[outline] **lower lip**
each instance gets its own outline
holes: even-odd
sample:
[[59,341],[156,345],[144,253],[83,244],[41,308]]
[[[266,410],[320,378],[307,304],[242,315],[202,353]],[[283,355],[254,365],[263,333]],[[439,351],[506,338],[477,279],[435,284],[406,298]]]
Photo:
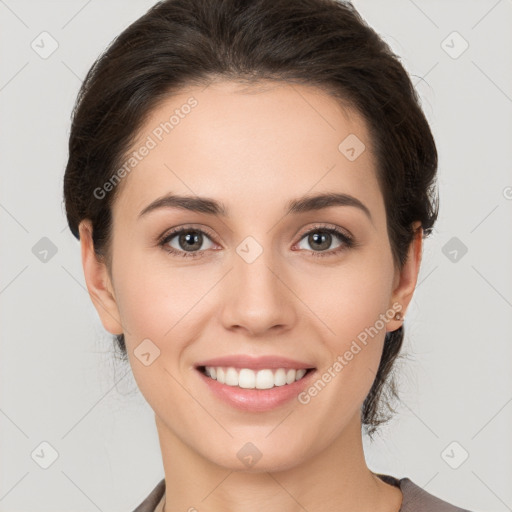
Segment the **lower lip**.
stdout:
[[215,396],[219,398],[231,406],[244,411],[259,412],[267,411],[276,408],[285,403],[293,399],[307,387],[316,370],[310,371],[301,379],[290,384],[286,384],[282,386],[275,386],[269,389],[247,389],[223,384],[203,374],[200,370],[196,369],[199,375]]

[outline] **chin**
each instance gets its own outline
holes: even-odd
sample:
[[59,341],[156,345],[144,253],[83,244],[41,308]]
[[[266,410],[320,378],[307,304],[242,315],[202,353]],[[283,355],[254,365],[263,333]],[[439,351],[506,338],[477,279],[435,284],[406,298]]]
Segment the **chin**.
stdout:
[[285,471],[293,468],[299,465],[306,457],[304,450],[304,443],[302,440],[296,447],[289,442],[279,442],[279,446],[274,446],[274,444],[262,438],[260,443],[256,438],[254,441],[236,442],[236,445],[226,450],[221,453],[215,454],[210,451],[207,457],[211,462],[228,470],[237,472],[252,473],[272,472]]

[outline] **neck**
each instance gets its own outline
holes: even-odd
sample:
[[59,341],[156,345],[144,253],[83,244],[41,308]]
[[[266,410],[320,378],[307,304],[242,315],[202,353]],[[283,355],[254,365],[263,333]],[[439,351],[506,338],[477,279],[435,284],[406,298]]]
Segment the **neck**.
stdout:
[[171,512],[187,510],[200,510],[206,512],[258,512],[263,510],[286,512],[299,512],[317,510],[342,512],[371,510],[377,512],[399,512],[402,496],[399,489],[384,482],[368,469],[363,451],[360,420],[358,415],[348,425],[341,435],[313,457],[298,463],[289,469],[276,471],[246,472],[220,466],[207,459],[183,443],[156,417],[157,428],[162,452],[166,486],[164,512]]

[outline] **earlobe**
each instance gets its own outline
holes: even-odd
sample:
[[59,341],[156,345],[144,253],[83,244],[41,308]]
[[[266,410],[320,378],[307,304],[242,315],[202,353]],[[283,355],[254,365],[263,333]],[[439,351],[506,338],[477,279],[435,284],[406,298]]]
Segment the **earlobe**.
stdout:
[[405,313],[412,298],[416,285],[421,263],[422,254],[423,231],[419,220],[413,223],[414,237],[409,247],[407,259],[397,279],[397,282],[391,298],[391,305],[395,304],[395,310],[399,303],[401,307],[400,312],[388,324],[388,331],[393,331],[400,327],[405,315]]
[[82,262],[86,284],[90,297],[105,329],[112,334],[122,334],[124,330],[121,324],[119,312],[107,268],[105,263],[98,258],[94,251],[94,247],[92,237],[92,227],[90,219],[86,219],[80,222],[79,228]]

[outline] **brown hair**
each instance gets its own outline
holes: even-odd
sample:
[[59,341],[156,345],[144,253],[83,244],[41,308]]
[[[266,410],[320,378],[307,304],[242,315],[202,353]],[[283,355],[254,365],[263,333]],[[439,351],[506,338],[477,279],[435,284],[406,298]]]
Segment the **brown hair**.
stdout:
[[[116,187],[104,197],[98,198],[94,191],[110,180],[123,161],[149,113],[162,101],[185,86],[204,85],[222,79],[254,84],[265,79],[317,86],[358,111],[366,121],[377,162],[377,175],[385,203],[388,231],[395,267],[402,268],[414,235],[412,223],[420,220],[424,238],[429,235],[438,216],[438,202],[435,188],[437,152],[433,137],[410,78],[397,57],[372,28],[367,25],[351,3],[332,0],[166,0],[158,3],[121,33],[94,63],[81,86],[73,112],[69,146],[69,155],[64,178],[64,198],[67,218],[72,234],[79,239],[78,225],[82,219],[91,219],[95,253],[111,268],[111,208],[120,187]],[[362,407],[362,423],[371,435],[378,425],[390,419],[379,405],[382,401],[392,411],[388,398],[397,396],[392,369],[403,343],[404,325],[387,334],[380,364],[374,383]],[[123,334],[114,337],[118,348],[127,359]]]

